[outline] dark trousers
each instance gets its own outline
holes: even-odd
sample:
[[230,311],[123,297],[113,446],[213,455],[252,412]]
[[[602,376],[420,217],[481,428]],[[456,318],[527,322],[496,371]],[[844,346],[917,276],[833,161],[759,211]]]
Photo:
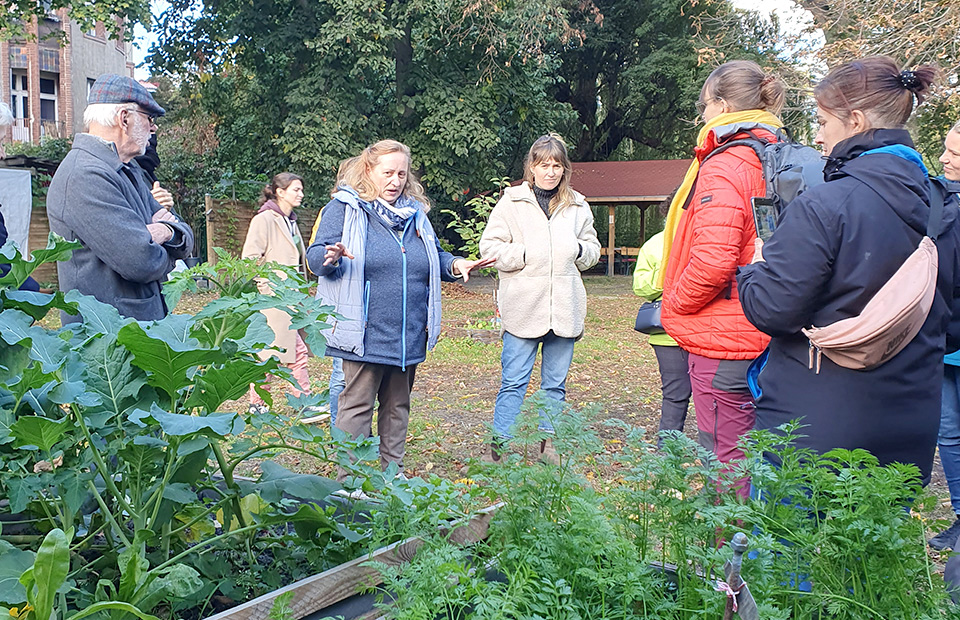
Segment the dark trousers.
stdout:
[[[691,392],[687,352],[678,346],[651,345],[657,358],[661,382],[662,404],[659,431],[670,430],[683,431],[688,410]],[[662,442],[658,439],[658,446]]]
[[[377,427],[380,444],[381,467],[385,469],[392,462],[396,462],[402,471],[409,417],[410,397],[415,378],[416,365],[408,366],[405,372],[400,367],[344,360],[343,367],[345,386],[339,397],[336,427],[355,438],[366,437],[370,434],[375,402],[379,400]],[[341,467],[338,472],[338,480],[342,481],[349,475]]]

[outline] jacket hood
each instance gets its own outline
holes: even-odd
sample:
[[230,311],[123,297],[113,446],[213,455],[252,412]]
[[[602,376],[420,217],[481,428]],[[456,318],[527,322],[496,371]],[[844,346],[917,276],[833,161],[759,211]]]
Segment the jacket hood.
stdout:
[[[825,180],[830,181],[849,176],[865,184],[911,228],[925,234],[930,211],[929,206],[930,187],[927,174],[913,158],[909,159],[897,153],[899,146],[912,150],[914,145],[907,130],[898,129],[874,129],[858,134],[838,143],[827,161],[824,171]],[[957,209],[944,209],[940,232],[948,228],[957,218]],[[882,152],[871,152],[881,148]]]
[[272,200],[268,200],[258,209],[258,214],[268,211],[272,211],[275,212],[291,221],[296,221],[297,217],[295,211],[291,211],[290,215],[285,214],[276,202]]
[[776,141],[777,128],[768,124],[752,122],[740,122],[718,126],[709,132],[703,144],[695,148],[696,157],[701,161],[714,150],[725,143],[735,139],[750,138],[749,132],[762,139],[769,141]]

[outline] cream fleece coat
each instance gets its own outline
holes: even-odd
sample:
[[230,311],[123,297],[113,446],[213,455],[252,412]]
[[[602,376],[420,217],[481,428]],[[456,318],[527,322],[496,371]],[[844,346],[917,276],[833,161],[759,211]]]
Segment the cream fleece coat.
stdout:
[[599,260],[600,250],[591,210],[582,195],[575,192],[575,203],[548,218],[540,207],[529,184],[525,182],[518,186],[505,189],[503,196],[494,208],[480,241],[480,253],[483,258],[495,258],[500,279],[498,303],[504,331],[521,338],[538,338],[552,330],[557,337],[578,338],[583,334],[586,311],[586,294],[580,272],[594,266]]

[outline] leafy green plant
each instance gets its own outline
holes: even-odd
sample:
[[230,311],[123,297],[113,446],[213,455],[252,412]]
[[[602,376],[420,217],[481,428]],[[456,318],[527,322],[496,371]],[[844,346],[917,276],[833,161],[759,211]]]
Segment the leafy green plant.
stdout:
[[475,260],[480,257],[479,242],[491,212],[496,204],[503,189],[510,185],[509,177],[491,178],[490,183],[496,188],[491,191],[475,195],[465,205],[469,214],[466,218],[458,212],[448,209],[444,209],[439,212],[451,216],[450,227],[454,229],[460,237],[462,244],[459,249],[468,260]]
[[[623,433],[622,449],[607,457],[588,416],[539,396],[528,399],[503,462],[482,467],[473,474],[489,498],[507,502],[495,515],[486,542],[469,549],[456,548],[438,537],[406,567],[382,568],[386,591],[399,594],[395,603],[380,603],[392,617],[404,620],[502,618],[643,618],[684,619],[722,617],[726,598],[714,588],[731,553],[725,543],[738,530],[748,534],[751,549],[742,569],[763,618],[958,618],[927,555],[921,518],[909,511],[931,508],[919,485],[916,468],[897,464],[884,467],[864,451],[835,451],[821,457],[793,446],[797,425],[789,425],[778,433],[754,432],[743,442],[748,458],[726,472],[711,454],[679,432],[665,433],[661,450],[648,443],[643,431],[613,421]],[[556,467],[535,462],[540,442],[549,436],[538,428],[539,410],[545,411],[556,429],[552,439],[561,459]],[[735,489],[749,475],[759,492],[751,499],[740,498]],[[588,473],[598,467],[612,467],[615,484],[589,479]]]
[[[52,236],[49,245],[26,261],[10,244],[0,251],[13,267],[0,281],[0,490],[20,529],[0,536],[0,602],[23,610],[26,601],[38,620],[49,620],[53,593],[58,591],[56,620],[65,620],[108,609],[142,616],[162,605],[174,610],[195,606],[201,614],[214,594],[249,596],[343,562],[399,532],[373,532],[369,520],[357,520],[355,510],[329,498],[341,485],[323,477],[293,472],[268,459],[286,451],[345,468],[387,497],[407,498],[406,505],[419,511],[421,501],[435,504],[426,514],[443,515],[440,492],[392,490],[388,477],[364,464],[376,457],[376,441],[348,439],[342,432],[298,423],[297,416],[312,399],[287,398],[294,415],[232,412],[226,403],[244,397],[250,384],[261,387],[268,373],[290,378],[272,357],[262,361],[260,354],[274,338],[260,310],[282,308],[314,351],[323,351],[328,308],[313,298],[304,279],[277,265],[234,259],[221,252],[219,264],[176,274],[165,290],[171,308],[201,277],[213,282],[221,294],[194,315],[172,314],[157,322],[140,322],[121,317],[114,308],[73,292],[48,295],[15,290],[41,260],[66,258],[77,245]],[[33,323],[54,309],[84,316],[84,321],[51,331]],[[260,470],[256,480],[238,478],[239,468]],[[269,283],[274,295],[257,293],[257,281]]]

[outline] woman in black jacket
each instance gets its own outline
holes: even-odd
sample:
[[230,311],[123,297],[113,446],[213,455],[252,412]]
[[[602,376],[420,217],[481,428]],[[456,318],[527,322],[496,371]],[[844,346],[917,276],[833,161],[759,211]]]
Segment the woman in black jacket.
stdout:
[[772,338],[768,358],[758,377],[756,429],[773,429],[795,418],[805,425],[797,445],[822,453],[834,448],[865,448],[884,464],[895,462],[917,464],[924,482],[929,482],[939,423],[944,352],[960,347],[960,321],[954,319],[960,293],[956,278],[960,273],[960,228],[955,207],[945,209],[937,245],[939,253],[939,274],[935,300],[921,331],[900,353],[873,370],[853,370],[841,367],[823,356],[819,370],[810,366],[811,345],[800,329],[812,326],[823,327],[858,314],[917,247],[925,232],[930,209],[928,175],[904,125],[932,82],[936,71],[929,67],[902,72],[891,58],[874,56],[835,68],[815,89],[820,128],[816,139],[827,157],[823,184],[809,190],[788,206],[772,238],[762,249],[762,258],[738,272],[739,295],[747,319]]

